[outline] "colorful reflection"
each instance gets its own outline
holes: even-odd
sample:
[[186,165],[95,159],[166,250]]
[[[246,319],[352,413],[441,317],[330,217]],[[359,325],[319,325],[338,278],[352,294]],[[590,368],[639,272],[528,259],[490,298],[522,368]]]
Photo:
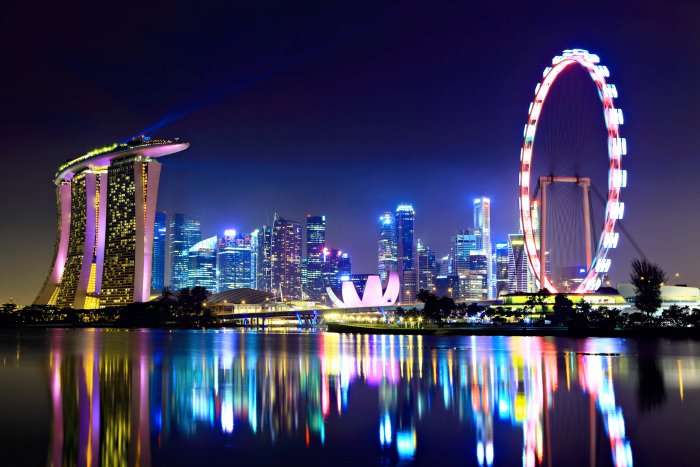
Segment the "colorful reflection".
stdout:
[[[422,336],[370,336],[329,334],[295,335],[230,332],[132,332],[118,338],[106,331],[83,332],[76,353],[66,344],[62,330],[52,334],[48,366],[52,417],[49,466],[151,465],[153,452],[172,440],[213,433],[226,437],[245,432],[271,445],[283,440],[323,449],[327,447],[329,418],[348,418],[354,409],[351,390],[362,386],[376,396],[376,446],[369,447],[387,458],[410,463],[420,452],[424,418],[438,408],[451,413],[462,426],[470,426],[475,435],[464,450],[467,464],[489,466],[498,461],[496,425],[521,433],[522,465],[556,465],[551,446],[562,435],[551,430],[559,392],[576,393],[587,411],[590,444],[580,449],[594,460],[602,451],[615,466],[633,466],[633,446],[627,437],[623,410],[616,400],[613,376],[624,370],[613,348],[599,349],[586,347],[570,350],[558,350],[553,339],[534,337],[468,337],[427,345]],[[602,426],[609,445],[599,445],[597,427]]]

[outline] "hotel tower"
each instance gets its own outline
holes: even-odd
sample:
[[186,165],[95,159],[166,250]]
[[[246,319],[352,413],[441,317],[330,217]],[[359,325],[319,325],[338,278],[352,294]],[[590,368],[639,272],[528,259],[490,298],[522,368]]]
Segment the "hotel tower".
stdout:
[[129,303],[146,301],[150,297],[153,235],[160,169],[160,164],[156,158],[187,149],[190,144],[178,140],[151,139],[142,137],[124,143],[114,144],[88,152],[60,166],[54,180],[56,187],[58,215],[58,232],[54,258],[48,276],[34,303],[82,309],[124,305]]

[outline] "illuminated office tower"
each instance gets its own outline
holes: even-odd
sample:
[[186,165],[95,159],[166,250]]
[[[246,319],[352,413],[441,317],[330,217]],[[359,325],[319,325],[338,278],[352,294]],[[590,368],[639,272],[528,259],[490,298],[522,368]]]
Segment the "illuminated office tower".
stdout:
[[272,228],[271,247],[271,267],[272,293],[284,300],[297,300],[302,298],[301,279],[302,233],[302,227],[300,223],[282,218],[275,214]]
[[171,263],[170,286],[174,291],[178,291],[183,288],[189,287],[188,276],[189,267],[190,263],[189,258],[189,250],[197,243],[201,240],[201,235],[200,224],[198,220],[192,219],[180,213],[175,213],[170,222],[170,251]]
[[163,289],[165,285],[165,263],[167,232],[167,216],[165,212],[156,212],[155,216],[154,229],[152,263],[152,271],[151,290],[159,294]]
[[419,238],[416,243],[416,248],[418,267],[418,289],[432,291],[435,287],[435,279],[439,273],[439,267],[434,253],[430,247],[425,245]]
[[509,269],[509,244],[506,242],[499,242],[495,244],[495,254],[494,265],[496,285],[496,298],[504,294],[508,293],[509,287],[508,271]]
[[58,230],[54,259],[48,276],[34,303],[67,306],[81,309],[124,304],[148,300],[151,289],[152,245],[160,167],[155,158],[187,149],[189,144],[173,140],[138,138],[125,143],[117,143],[88,152],[60,166],[53,182],[57,186]]
[[492,263],[493,259],[491,237],[491,225],[490,221],[491,213],[490,199],[486,197],[481,197],[473,200],[474,229],[477,234],[477,249],[483,251],[487,258],[488,262],[488,280],[487,278],[489,292],[487,298],[493,298],[495,291],[495,281],[493,275],[493,267]]
[[271,292],[272,290],[272,269],[271,265],[272,245],[272,227],[264,225],[259,229],[257,248],[256,269],[257,283],[255,288],[262,291]]
[[523,234],[508,234],[508,293],[525,292],[530,292],[532,288],[529,274],[527,254],[526,254]]
[[319,300],[325,295],[325,290],[322,273],[323,261],[323,253],[326,241],[326,220],[325,216],[313,216],[307,215],[306,220],[306,254],[305,261],[305,289],[307,297],[313,300]]
[[383,283],[387,280],[390,272],[398,272],[397,251],[397,241],[395,221],[394,217],[391,212],[385,212],[379,219],[378,257],[378,273]]
[[489,285],[488,281],[489,261],[488,257],[484,251],[480,250],[470,251],[469,262],[469,272],[466,278],[466,282],[464,287],[460,284],[460,294],[464,299],[471,300],[485,300],[489,298]]
[[397,208],[395,213],[398,273],[400,281],[400,291],[399,302],[405,304],[410,304],[415,303],[417,288],[417,264],[415,258],[414,232],[415,228],[415,212],[413,206],[409,204],[401,204]]
[[468,230],[462,230],[453,238],[452,255],[453,264],[452,265],[452,273],[459,276],[466,276],[469,272],[470,252],[479,250],[478,245],[479,243],[478,236],[474,231]]
[[188,250],[189,267],[188,270],[188,287],[203,287],[212,292],[216,292],[217,288],[216,269],[216,265],[217,257],[216,253],[217,247],[217,237],[213,236],[198,242]]
[[227,229],[218,241],[216,257],[217,291],[221,292],[234,289],[243,288],[255,288],[254,246],[253,235],[238,234],[234,229]]
[[338,249],[334,249],[324,248],[323,253],[323,258],[322,273],[324,285],[324,289],[330,286],[336,292],[340,290],[342,282],[350,279],[352,272],[351,259],[349,254]]

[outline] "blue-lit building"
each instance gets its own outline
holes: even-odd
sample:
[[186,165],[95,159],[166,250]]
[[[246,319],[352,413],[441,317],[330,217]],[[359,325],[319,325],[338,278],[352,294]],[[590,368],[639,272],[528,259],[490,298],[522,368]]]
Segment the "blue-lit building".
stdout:
[[390,272],[398,272],[397,247],[397,241],[395,221],[394,217],[391,212],[385,212],[379,219],[378,255],[378,273],[382,281],[386,281]]
[[308,298],[312,300],[321,300],[325,293],[323,274],[324,250],[326,242],[326,216],[312,216],[308,215],[306,218],[306,255],[304,265],[304,273],[305,293]]
[[489,298],[492,298],[495,293],[495,281],[493,275],[493,261],[491,237],[491,225],[490,221],[491,213],[491,203],[489,198],[483,196],[473,200],[474,231],[477,235],[477,249],[482,251],[487,258],[488,292]]
[[164,212],[155,212],[153,244],[152,251],[152,267],[151,290],[160,294],[165,286],[165,278],[167,230],[167,214]]
[[170,222],[170,254],[171,260],[170,283],[170,287],[176,291],[189,286],[189,252],[192,247],[201,240],[201,235],[200,224],[198,220],[192,219],[180,213],[175,213]]
[[508,293],[508,275],[509,253],[509,246],[507,242],[497,242],[495,245],[495,255],[494,264],[496,287],[496,298],[504,294]]
[[217,251],[217,236],[213,236],[206,239],[199,241],[188,250],[189,267],[188,270],[188,287],[203,287],[212,292],[217,290],[216,266],[217,260],[216,249]]
[[216,256],[217,291],[222,292],[228,290],[243,288],[255,288],[256,283],[255,260],[257,246],[253,234],[246,235],[238,233],[232,229],[228,229],[218,241]]
[[415,212],[413,206],[409,204],[401,204],[396,208],[395,217],[397,245],[397,256],[398,272],[401,285],[399,302],[403,304],[410,304],[415,303],[415,299],[417,292],[417,264],[415,256],[414,229],[415,231]]
[[272,268],[271,264],[272,246],[272,226],[263,225],[260,229],[256,229],[256,242],[257,246],[256,265],[256,289],[261,291],[272,292]]
[[324,287],[330,287],[334,290],[340,290],[342,282],[350,279],[352,272],[351,259],[349,254],[338,249],[334,249],[324,248],[323,255],[323,273]]
[[432,291],[435,289],[435,279],[439,274],[439,266],[434,253],[431,248],[418,239],[416,243],[416,248],[418,267],[418,289]]
[[452,269],[452,273],[459,276],[466,276],[469,272],[470,253],[479,249],[478,247],[479,241],[478,236],[474,231],[468,230],[464,230],[457,233],[453,239],[453,245],[452,258],[453,262]]

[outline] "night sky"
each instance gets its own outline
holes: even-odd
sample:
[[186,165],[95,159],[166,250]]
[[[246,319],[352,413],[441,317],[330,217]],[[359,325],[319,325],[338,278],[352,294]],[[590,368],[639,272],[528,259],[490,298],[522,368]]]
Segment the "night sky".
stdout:
[[[356,273],[376,270],[376,225],[379,214],[403,201],[415,204],[417,234],[442,255],[448,252],[450,236],[472,224],[471,198],[483,194],[492,198],[494,241],[518,228],[516,197],[519,150],[529,102],[544,67],[564,48],[580,47],[595,52],[610,69],[626,119],[621,133],[629,142],[629,188],[622,194],[627,206],[625,225],[649,258],[690,284],[700,283],[697,210],[700,133],[700,3],[691,1],[574,3],[478,2],[259,2],[200,2],[128,7],[124,2],[44,5],[31,2],[3,5],[0,22],[3,57],[1,80],[3,181],[0,186],[3,220],[0,224],[0,301],[30,302],[43,282],[52,258],[56,217],[53,175],[59,163],[88,150],[147,131],[152,136],[180,137],[191,142],[190,150],[163,159],[159,208],[200,217],[206,236],[229,226],[248,231],[271,219],[274,212],[301,221],[307,213],[328,215],[328,245],[351,252]],[[571,83],[559,101],[582,96],[594,111],[575,112],[567,126],[552,125],[549,135],[565,134],[572,142],[589,140],[587,131],[565,128],[594,127],[602,131],[602,117],[591,82]],[[625,278],[635,251],[624,237],[613,258],[613,281]],[[581,157],[604,175],[607,154],[603,151]]]

